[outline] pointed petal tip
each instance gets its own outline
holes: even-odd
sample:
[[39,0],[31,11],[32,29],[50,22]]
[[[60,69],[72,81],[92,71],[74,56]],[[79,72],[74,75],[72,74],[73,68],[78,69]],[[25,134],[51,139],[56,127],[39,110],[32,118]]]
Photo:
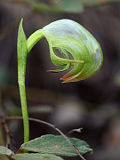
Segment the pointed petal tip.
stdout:
[[61,80],[65,81],[71,77],[72,77],[72,74],[68,73],[69,74],[65,74],[61,79]]
[[65,75],[59,79],[63,82],[61,83],[69,83],[70,81],[69,80],[72,75],[73,74],[67,74]]

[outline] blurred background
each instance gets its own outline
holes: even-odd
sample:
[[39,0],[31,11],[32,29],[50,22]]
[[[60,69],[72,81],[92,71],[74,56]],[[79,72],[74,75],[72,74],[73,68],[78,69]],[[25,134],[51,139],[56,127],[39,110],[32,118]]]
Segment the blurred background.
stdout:
[[[101,45],[103,51],[104,61],[102,68],[97,74],[86,80],[75,83],[62,84],[59,79],[64,73],[55,74],[47,72],[47,70],[56,68],[54,67],[51,62],[49,54],[49,48],[46,40],[44,39],[39,42],[32,50],[28,57],[27,66],[26,78],[27,94],[30,116],[41,119],[54,124],[66,134],[72,129],[83,128],[80,133],[74,132],[69,135],[86,140],[94,150],[93,154],[84,156],[88,160],[120,160],[120,4],[119,0],[0,0],[0,116],[8,116],[21,115],[19,94],[17,80],[17,34],[19,22],[22,16],[24,19],[24,29],[27,37],[36,30],[56,20],[66,18],[74,20],[82,25],[86,28],[94,35]],[[9,140],[10,149],[11,147],[15,152],[23,142],[23,127],[21,121],[10,121],[8,125],[11,136]],[[40,125],[32,122],[30,123],[31,129],[31,139],[48,133],[57,133],[45,125]],[[8,143],[7,133],[2,125],[0,125],[0,146]]]

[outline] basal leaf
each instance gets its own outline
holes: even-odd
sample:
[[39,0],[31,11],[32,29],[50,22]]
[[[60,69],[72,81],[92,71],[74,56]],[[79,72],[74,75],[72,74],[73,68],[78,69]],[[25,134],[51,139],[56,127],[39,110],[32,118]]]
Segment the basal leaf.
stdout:
[[[63,136],[57,136],[50,134],[46,134],[48,135],[45,135],[35,139],[23,144],[21,147],[23,149],[29,151],[42,153],[47,154],[54,154],[62,156],[68,156],[70,157],[77,156],[77,155],[73,149]],[[88,152],[91,152],[92,150],[86,142],[82,140],[75,138],[70,138],[70,140],[72,143],[78,150],[80,154],[84,154]]]
[[12,155],[12,151],[9,149],[5,147],[1,146],[0,147],[0,155],[4,155],[8,156]]
[[32,154],[26,153],[24,154],[16,154],[14,157],[13,155],[13,159],[18,160],[63,160],[63,159],[57,156],[49,154],[37,154],[39,153],[34,154],[30,153]]

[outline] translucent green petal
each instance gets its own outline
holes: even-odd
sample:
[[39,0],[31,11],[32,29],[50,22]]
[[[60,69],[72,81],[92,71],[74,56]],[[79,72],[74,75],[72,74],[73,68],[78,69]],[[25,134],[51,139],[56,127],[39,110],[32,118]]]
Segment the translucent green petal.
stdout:
[[[42,33],[45,37],[47,40],[49,44],[50,50],[51,59],[53,63],[54,64],[58,66],[66,66],[69,62],[72,67],[71,71],[60,79],[66,82],[72,82],[77,81],[88,78],[99,70],[101,66],[103,61],[103,57],[101,48],[99,44],[95,38],[83,27],[79,24],[71,20],[65,19],[61,20],[59,20],[51,23],[42,29]],[[59,57],[55,52],[54,48],[58,48],[64,56],[62,57],[64,58]],[[71,60],[69,56],[66,56],[67,52],[71,54],[73,58]]]

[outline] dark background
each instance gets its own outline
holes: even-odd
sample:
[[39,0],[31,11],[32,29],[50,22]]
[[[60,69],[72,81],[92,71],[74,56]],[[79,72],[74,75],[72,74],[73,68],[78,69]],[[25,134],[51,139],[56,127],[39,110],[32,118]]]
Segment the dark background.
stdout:
[[[52,7],[56,7],[60,2],[55,0],[43,1],[34,1],[38,3],[43,2],[51,8],[51,10],[46,9],[42,9],[35,8],[30,2],[32,1],[16,0],[0,0],[0,113],[6,115],[15,115],[21,113],[17,113],[20,108],[20,103],[17,80],[17,53],[16,49],[17,39],[17,33],[19,22],[22,16],[24,19],[24,29],[27,37],[36,30],[46,25],[55,20],[66,18],[74,20],[81,24],[86,28],[94,35],[101,45],[103,52],[104,61],[101,69],[97,74],[86,80],[75,83],[62,84],[59,79],[64,73],[53,74],[45,71],[55,68],[51,62],[49,54],[49,48],[46,40],[44,39],[39,42],[32,50],[28,57],[26,79],[27,93],[29,108],[39,109],[35,113],[31,112],[30,116],[42,119],[49,122],[53,123],[65,133],[66,133],[72,129],[79,128],[83,128],[82,133],[73,133],[71,136],[77,137],[85,140],[90,144],[94,151],[93,155],[86,155],[86,159],[91,160],[120,160],[120,3],[116,1],[111,2],[101,0],[92,2],[92,0],[83,2],[80,0],[77,3],[82,6],[82,10],[72,1],[66,1],[64,10],[60,12],[56,13]],[[16,151],[23,142],[23,133],[22,122],[13,121],[13,122],[9,124],[10,131],[13,136],[11,140],[11,148]],[[50,128],[44,125],[39,125],[35,123],[31,123],[31,139],[48,133],[56,133]],[[71,8],[69,8],[69,3],[73,3]],[[0,137],[1,143],[6,143]],[[3,131],[1,126],[0,131]]]

